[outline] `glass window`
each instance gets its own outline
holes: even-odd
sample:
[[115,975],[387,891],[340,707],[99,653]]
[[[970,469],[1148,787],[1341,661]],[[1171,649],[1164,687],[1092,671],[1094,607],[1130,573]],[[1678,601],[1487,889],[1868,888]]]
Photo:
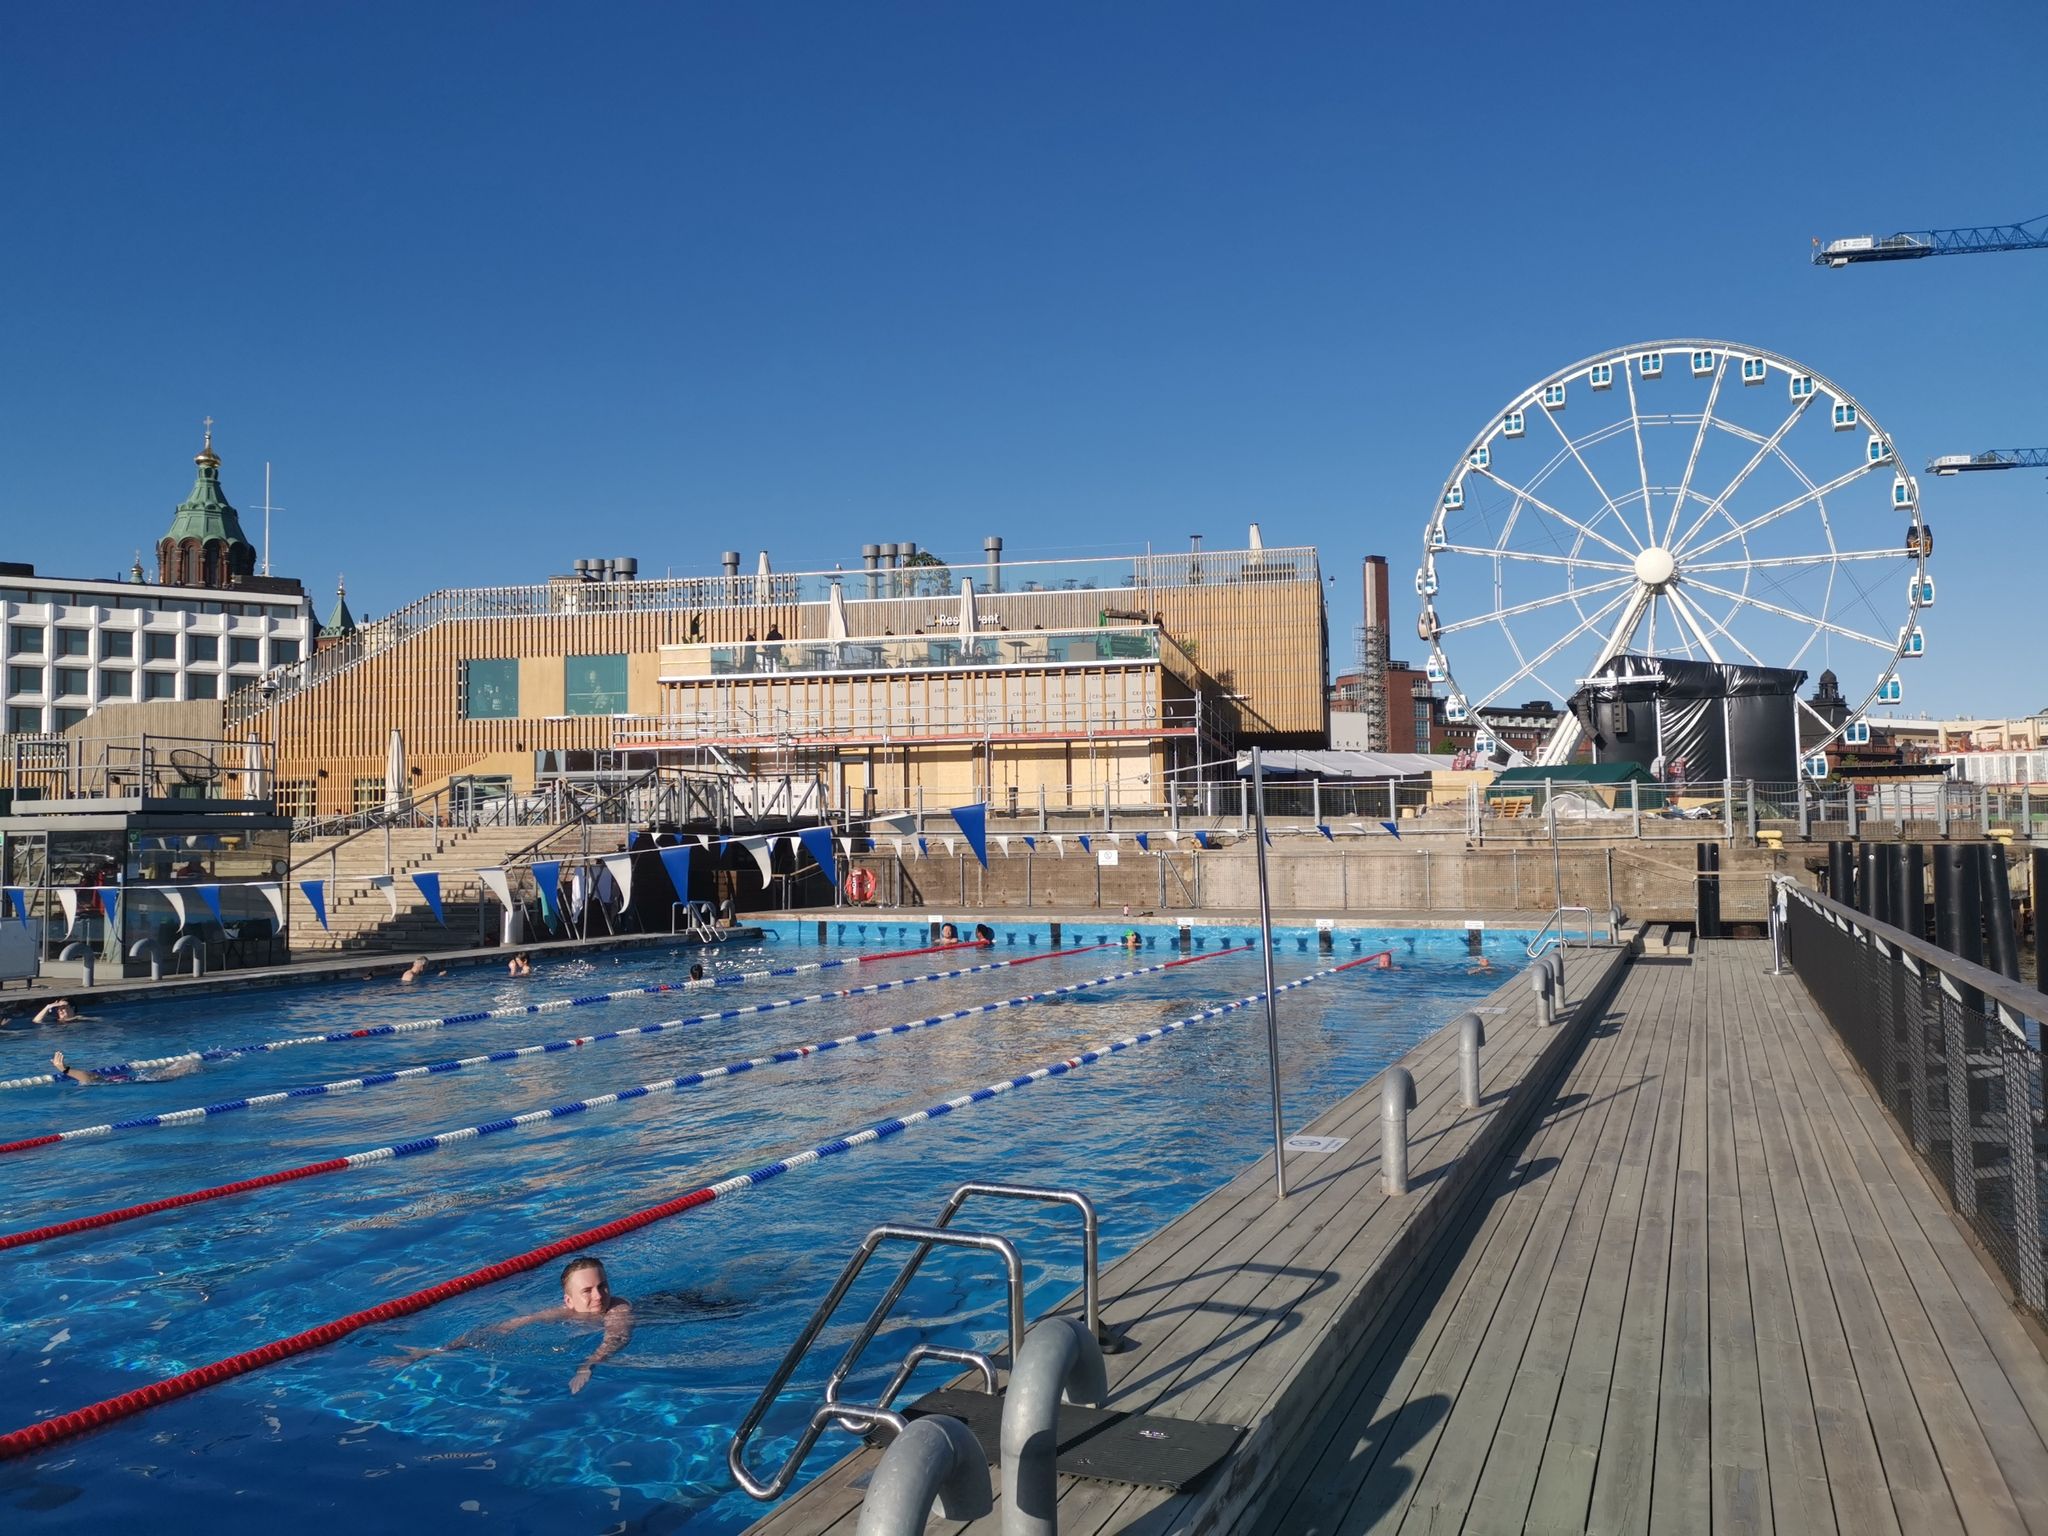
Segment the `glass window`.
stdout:
[[90,654],[91,632],[83,629],[60,628],[55,631],[55,654],[62,656],[86,656]]
[[300,659],[300,643],[295,639],[281,639],[273,638],[270,643],[271,666],[295,663]]
[[8,729],[10,733],[39,733],[43,730],[42,711],[39,706],[14,706],[7,710]]
[[230,638],[230,665],[260,665],[261,640],[256,637],[235,636]]
[[[519,712],[519,663],[516,659],[471,659],[463,662],[462,679],[463,716],[470,719],[492,719],[516,717]],[[573,696],[575,685],[572,678],[568,688]],[[585,712],[602,713],[609,711],[591,710]],[[569,712],[578,712],[572,705]]]
[[382,809],[386,799],[386,784],[384,778],[357,778],[352,783],[352,810],[357,813]]
[[134,633],[127,630],[104,630],[100,636],[100,659],[122,659],[132,657],[134,648]]
[[176,674],[164,672],[144,672],[143,677],[143,697],[148,700],[176,699]]
[[275,811],[280,816],[311,818],[315,813],[315,783],[311,780],[279,780],[275,787]]
[[43,631],[39,627],[11,625],[8,632],[10,653],[21,655],[41,655],[44,651]]
[[187,674],[187,687],[186,698],[191,699],[212,699],[219,696],[218,689],[218,674],[194,672]]
[[53,726],[54,730],[61,732],[69,729],[85,720],[88,710],[81,708],[61,708],[54,711]]
[[8,689],[11,694],[41,694],[43,687],[43,670],[36,666],[9,666],[8,671]]
[[626,656],[620,655],[572,656],[565,659],[565,715],[607,715],[624,713],[627,707]]
[[103,699],[127,699],[133,696],[133,673],[125,670],[101,669],[99,676],[99,696]]
[[145,656],[148,660],[175,661],[177,657],[177,634],[151,631],[145,633]]
[[88,693],[89,673],[85,668],[59,667],[54,672],[54,692],[61,696],[83,696]]
[[187,637],[187,663],[206,662],[216,662],[219,657],[219,636],[211,635],[192,634]]

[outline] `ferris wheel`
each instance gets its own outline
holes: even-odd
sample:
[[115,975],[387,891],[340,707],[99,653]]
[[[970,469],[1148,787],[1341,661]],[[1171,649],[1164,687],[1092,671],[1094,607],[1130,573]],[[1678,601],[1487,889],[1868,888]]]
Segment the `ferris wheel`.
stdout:
[[[1868,742],[1867,710],[1903,701],[1900,665],[1925,653],[1920,614],[1936,600],[1927,565],[1933,534],[1920,515],[1916,483],[1887,434],[1849,392],[1802,364],[1762,349],[1709,340],[1668,340],[1612,350],[1578,362],[1519,393],[1463,451],[1428,522],[1416,581],[1428,679],[1447,690],[1446,718],[1475,722],[1479,749],[1492,749],[1485,711],[1566,702],[1583,682],[1624,654],[1834,673],[1841,703],[1799,701],[1801,750],[1809,772],[1825,773],[1825,746]],[[1568,762],[1580,739],[1580,721],[1564,711],[1537,757],[1542,764]]]

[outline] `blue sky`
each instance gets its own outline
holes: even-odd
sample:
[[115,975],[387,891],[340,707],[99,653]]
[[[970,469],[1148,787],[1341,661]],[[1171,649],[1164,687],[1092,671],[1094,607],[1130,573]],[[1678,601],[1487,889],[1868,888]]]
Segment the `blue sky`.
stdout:
[[[533,581],[581,555],[637,554],[645,571],[709,572],[723,547],[768,548],[779,569],[855,564],[862,540],[904,538],[963,555],[1000,532],[1012,557],[1241,542],[1245,523],[1322,550],[1340,666],[1359,615],[1358,557],[1386,551],[1405,585],[1438,486],[1468,440],[1507,398],[1557,367],[1608,346],[1660,336],[1725,336],[1800,358],[1860,396],[1916,465],[1934,453],[2048,444],[2048,251],[1824,272],[1806,264],[1809,237],[2021,219],[2048,211],[2038,64],[2048,46],[2048,7],[2010,5],[1435,6],[1049,3],[888,5],[9,7],[0,17],[0,131],[10,182],[0,383],[0,555],[66,574],[111,573],[156,539],[188,485],[200,416],[214,416],[228,490],[247,516],[276,465],[275,565],[325,595],[343,570],[359,608],[378,614],[438,585]],[[2044,476],[2018,473],[1924,483],[1941,595],[1910,701],[1920,709],[2001,712],[2048,706],[2037,602]]]

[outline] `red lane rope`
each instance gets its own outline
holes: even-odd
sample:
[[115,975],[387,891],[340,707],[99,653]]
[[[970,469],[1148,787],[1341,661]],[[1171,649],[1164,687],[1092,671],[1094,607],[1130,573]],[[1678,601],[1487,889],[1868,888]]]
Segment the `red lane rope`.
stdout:
[[968,940],[955,940],[925,947],[866,955],[858,957],[857,964],[864,964],[899,958],[905,958],[945,952],[958,949],[982,947],[984,941]]
[[1383,969],[1391,969],[1393,959],[1392,950],[1384,950],[1332,968],[1339,972],[1366,965],[1375,965]]

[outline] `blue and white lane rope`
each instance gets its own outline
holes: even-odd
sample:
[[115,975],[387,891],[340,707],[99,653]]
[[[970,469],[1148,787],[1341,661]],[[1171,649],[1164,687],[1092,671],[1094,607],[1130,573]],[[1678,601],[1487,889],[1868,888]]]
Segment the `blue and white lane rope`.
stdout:
[[1088,953],[1107,946],[1093,945],[1074,950],[1063,950],[790,998],[778,999],[719,1011],[488,1053],[283,1090],[36,1136],[0,1144],[0,1155],[131,1131],[191,1124],[230,1113],[447,1074],[469,1068],[569,1050],[595,1043],[648,1035],[790,1009],[816,1003],[868,995],[1052,959]]
[[[24,1246],[250,1191],[436,1151],[450,1145],[545,1122],[666,1091],[679,1091],[767,1066],[804,1059],[830,1050],[937,1027],[962,1018],[989,1014],[1231,954],[1244,954],[1249,945],[1121,972],[1028,995],[975,1006],[805,1045],[583,1100],[260,1175],[27,1230],[0,1234],[0,1251]],[[1193,1017],[1206,1018],[1242,1005],[1235,1003]]]
[[[234,1047],[221,1047],[89,1068],[94,1075],[109,1078],[188,1063],[212,1062],[306,1046],[388,1037],[466,1024],[528,1016],[676,991],[700,990],[933,952],[922,950],[866,956],[849,956],[823,961],[674,982],[654,983],[601,993],[340,1031],[300,1036]],[[0,1080],[0,1091],[48,1085],[60,1080],[55,1072]]]

